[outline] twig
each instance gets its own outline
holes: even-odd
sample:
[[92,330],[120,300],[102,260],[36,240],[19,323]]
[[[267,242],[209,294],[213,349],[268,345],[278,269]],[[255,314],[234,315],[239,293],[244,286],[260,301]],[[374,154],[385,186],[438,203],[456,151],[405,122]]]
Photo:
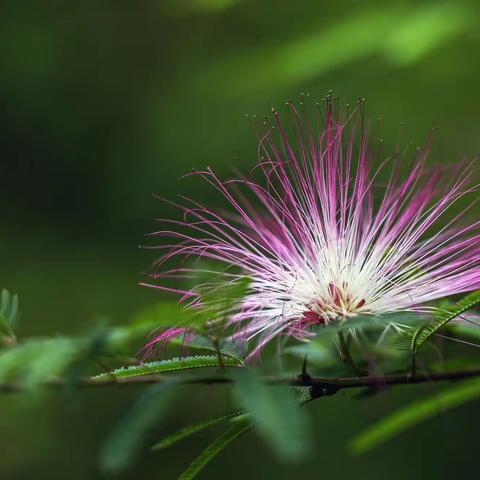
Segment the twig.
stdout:
[[[430,373],[406,374],[395,374],[382,376],[334,377],[323,377],[301,376],[295,377],[267,376],[262,379],[265,383],[272,386],[279,385],[284,385],[304,387],[314,387],[319,391],[325,390],[325,394],[331,394],[339,390],[349,388],[382,387],[406,384],[412,384],[443,381],[452,381],[476,377],[480,377],[480,368],[474,369]],[[233,380],[227,376],[221,375],[206,377],[186,377],[182,378],[163,375],[152,374],[148,375],[120,378],[104,378],[100,379],[86,378],[79,381],[77,385],[81,387],[100,387],[149,384],[168,382],[175,378],[182,384],[199,385],[230,384]],[[15,393],[27,391],[25,387],[20,384],[11,383],[9,384],[0,384],[0,393]],[[44,383],[47,388],[58,389],[63,387],[68,383],[62,379],[56,379]]]

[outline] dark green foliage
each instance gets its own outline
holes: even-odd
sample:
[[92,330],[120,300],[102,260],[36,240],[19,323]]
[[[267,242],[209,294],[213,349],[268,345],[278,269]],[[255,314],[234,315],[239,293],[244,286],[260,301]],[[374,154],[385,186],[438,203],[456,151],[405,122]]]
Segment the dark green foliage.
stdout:
[[18,309],[18,295],[14,294],[12,295],[7,289],[3,289],[0,296],[0,344],[7,346],[14,344],[16,340],[14,331],[18,322],[18,318],[19,314]]
[[255,423],[259,433],[271,447],[280,460],[290,462],[298,461],[303,458],[309,453],[311,446],[311,430],[306,413],[300,406],[293,392],[284,387],[269,387],[260,380],[254,370],[245,368],[234,373],[234,392],[239,405],[248,411]]
[[159,330],[175,326],[182,326],[189,325],[194,317],[194,312],[186,308],[178,302],[164,301],[146,308],[132,318],[130,322],[124,325],[112,327],[106,333],[105,347],[111,354],[126,353],[133,349],[138,350],[141,345],[146,343],[149,335]]
[[[201,298],[201,307],[193,309],[179,302],[162,302],[147,308],[132,319],[131,328],[143,326],[148,326],[151,330],[172,327],[187,326],[198,333],[211,333],[216,321],[224,320],[226,315],[230,312],[245,295],[251,281],[246,277],[241,277],[237,279],[227,281],[223,278],[216,278],[211,276],[200,275],[194,280],[195,290]],[[223,328],[223,322],[218,327]]]
[[452,306],[444,304],[434,313],[434,319],[418,329],[412,338],[411,348],[414,353],[418,352],[423,345],[439,330],[453,320],[468,310],[480,304],[480,291],[476,291],[471,293]]
[[[212,352],[218,352],[212,340],[200,335],[195,335],[189,339],[188,344],[185,343],[182,337],[177,337],[168,342],[171,344],[180,346],[185,349],[200,350]],[[221,337],[218,342],[218,348],[223,357],[230,357],[242,362],[245,355],[245,345],[238,345],[229,340]]]
[[171,435],[166,437],[152,446],[152,450],[158,450],[167,448],[188,437],[196,433],[223,422],[233,419],[238,421],[238,417],[246,415],[244,411],[239,411],[220,416],[209,420],[185,427]]
[[456,384],[433,395],[411,403],[386,417],[369,427],[351,442],[350,447],[353,452],[358,454],[363,453],[374,448],[392,437],[425,420],[460,405],[480,397],[480,381],[477,379]]
[[[222,334],[223,322],[221,316],[232,309],[249,286],[243,279],[226,286],[201,284],[205,301],[203,308],[195,311],[187,309],[177,303],[168,302],[146,310],[128,325],[116,327],[101,324],[81,338],[64,337],[32,339],[15,344],[13,329],[18,313],[18,298],[5,291],[1,295],[0,324],[4,338],[14,339],[9,343],[4,341],[4,349],[0,351],[0,381],[33,390],[45,385],[74,387],[82,381],[84,372],[105,357],[125,363],[132,360],[131,353],[138,350],[138,342],[155,329],[183,325],[195,332],[185,346],[180,335],[170,343],[182,348],[216,353],[208,355],[186,356],[142,363],[116,369],[91,377],[88,382],[101,384],[110,380],[127,383],[131,377],[162,375],[162,383],[155,385],[144,393],[110,434],[101,452],[101,465],[104,471],[117,473],[131,466],[142,446],[143,440],[150,427],[157,426],[166,412],[176,386],[183,380],[189,381],[191,377],[163,375],[193,370],[208,371],[209,376],[220,374],[228,381],[232,378],[234,397],[241,410],[185,427],[153,445],[152,451],[167,448],[196,433],[226,421],[231,426],[207,447],[182,475],[180,479],[191,479],[225,447],[243,433],[254,427],[281,461],[294,462],[304,459],[312,447],[310,423],[301,405],[312,398],[308,387],[294,388],[279,386],[285,379],[280,377],[277,386],[270,386],[255,373],[261,369],[246,368],[243,361],[244,351]],[[354,364],[347,365],[338,350],[340,336],[344,339],[343,348],[351,350],[352,362],[362,349],[368,348],[368,362],[381,367],[385,373],[402,371],[410,347],[414,353],[442,327],[448,326],[456,334],[479,336],[477,329],[463,324],[450,326],[449,322],[480,302],[480,292],[475,292],[454,305],[448,304],[429,322],[418,327],[419,318],[409,313],[356,318],[319,327],[310,342],[287,347],[285,351],[315,367],[328,377],[341,377],[357,375]],[[390,415],[369,428],[352,442],[351,449],[356,453],[367,451],[423,420],[480,396],[480,382],[476,380],[457,384],[434,397],[423,399]],[[378,336],[392,323],[403,326],[401,333],[390,329],[380,343],[376,343]],[[463,368],[473,365],[472,360],[459,357],[455,360]],[[301,366],[297,360],[293,365],[297,374]],[[362,368],[370,364],[363,359]],[[282,374],[286,376],[288,369],[282,368]],[[215,297],[219,292],[227,297]],[[347,342],[353,338],[358,342]]]
[[145,392],[121,421],[117,425],[108,437],[102,450],[100,460],[102,468],[107,472],[119,472],[125,469],[132,463],[141,447],[144,436],[148,429],[153,426],[157,426],[163,415],[166,414],[171,396],[173,392],[176,382],[172,378],[172,381],[155,385]]
[[5,350],[0,353],[0,381],[13,381],[28,387],[33,387],[40,386],[45,382],[54,379],[63,373],[79,358],[82,353],[84,344],[83,341],[62,337],[57,338],[35,339],[26,341],[14,347]]
[[456,323],[450,323],[447,327],[447,333],[451,335],[453,338],[460,337],[469,340],[473,342],[478,342],[474,344],[478,344],[480,340],[480,327],[472,324]]
[[[308,342],[301,343],[295,342],[285,349],[285,353],[291,354],[302,361],[307,355],[309,365],[319,368],[311,372],[316,372],[321,369],[322,374],[332,374],[336,376],[359,373],[350,363],[350,372],[345,369],[346,365],[339,356],[339,338],[343,337],[348,344],[348,349],[353,359],[368,368],[374,364],[381,364],[384,371],[394,371],[404,367],[408,361],[412,327],[416,326],[421,320],[417,314],[409,312],[400,312],[390,315],[362,316],[342,321],[333,322],[326,326],[320,326],[315,329],[315,336]],[[392,323],[402,326],[402,331],[397,331],[390,327]],[[378,342],[381,335],[382,341]]]
[[252,425],[248,419],[244,419],[235,423],[225,432],[213,442],[192,462],[185,472],[180,475],[179,480],[191,480],[220,452],[229,444],[252,427]]

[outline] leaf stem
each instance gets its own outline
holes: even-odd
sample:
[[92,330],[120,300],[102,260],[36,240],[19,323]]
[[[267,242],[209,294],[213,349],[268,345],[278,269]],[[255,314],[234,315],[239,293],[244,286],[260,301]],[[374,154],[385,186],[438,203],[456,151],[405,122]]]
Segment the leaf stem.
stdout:
[[352,356],[349,349],[349,342],[342,331],[338,333],[340,351],[343,359],[345,363],[349,365],[359,376],[365,376],[369,373],[363,370],[357,365]]
[[220,342],[218,338],[216,337],[212,339],[214,340],[213,341],[215,352],[217,356],[219,366],[222,371],[225,367],[222,356],[222,353],[220,347]]

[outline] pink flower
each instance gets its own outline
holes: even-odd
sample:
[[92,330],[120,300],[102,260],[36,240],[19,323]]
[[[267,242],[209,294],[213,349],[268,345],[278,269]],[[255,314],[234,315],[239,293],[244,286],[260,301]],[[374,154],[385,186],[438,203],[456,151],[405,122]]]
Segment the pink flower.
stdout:
[[[460,223],[466,211],[478,201],[478,197],[454,214],[449,215],[455,203],[477,190],[470,182],[477,159],[467,163],[429,168],[425,167],[430,141],[416,152],[409,173],[400,181],[400,165],[405,161],[403,154],[382,155],[381,146],[368,142],[361,101],[350,113],[338,114],[336,102],[327,97],[324,115],[301,104],[300,111],[291,101],[287,104],[291,117],[291,132],[284,131],[277,112],[273,109],[273,124],[258,133],[258,162],[254,171],[261,174],[261,180],[246,178],[221,181],[210,168],[196,173],[216,188],[235,212],[231,214],[214,211],[195,201],[186,199],[183,220],[172,222],[176,228],[153,233],[174,240],[160,247],[169,249],[159,260],[152,278],[159,279],[177,272],[179,277],[190,274],[196,269],[182,268],[158,274],[165,262],[178,257],[207,259],[220,263],[216,273],[233,283],[247,275],[251,281],[246,297],[228,312],[226,324],[235,327],[234,339],[257,339],[255,353],[274,337],[285,334],[305,339],[309,334],[308,327],[337,320],[346,321],[361,314],[376,315],[399,311],[426,312],[434,308],[428,303],[439,298],[480,288],[480,245],[479,220],[469,223]],[[195,289],[183,291],[173,288],[187,298],[196,296]],[[387,179],[383,183],[376,180],[382,175]],[[158,288],[169,289],[163,282]]]

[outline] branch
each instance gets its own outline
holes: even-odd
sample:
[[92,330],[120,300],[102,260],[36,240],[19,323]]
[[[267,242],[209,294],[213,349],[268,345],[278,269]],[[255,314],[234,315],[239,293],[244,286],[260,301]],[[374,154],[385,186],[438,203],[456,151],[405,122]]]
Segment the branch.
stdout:
[[[476,377],[480,377],[480,368],[442,372],[411,374],[397,374],[381,376],[349,377],[314,377],[303,374],[297,377],[278,377],[267,376],[263,378],[264,382],[269,385],[283,385],[303,387],[311,387],[313,397],[333,394],[340,390],[350,388],[379,388],[397,385],[444,381],[453,381]],[[150,374],[149,375],[120,378],[111,378],[103,379],[87,378],[79,380],[77,387],[99,387],[163,383],[170,381],[174,378],[181,384],[197,385],[228,384],[232,383],[232,379],[223,375],[217,375],[209,377],[186,377],[182,378],[163,375]],[[9,383],[11,384],[0,384],[0,394],[24,392],[26,388],[21,384]],[[63,379],[56,379],[45,382],[45,386],[54,389],[59,389],[66,386],[67,382]]]

